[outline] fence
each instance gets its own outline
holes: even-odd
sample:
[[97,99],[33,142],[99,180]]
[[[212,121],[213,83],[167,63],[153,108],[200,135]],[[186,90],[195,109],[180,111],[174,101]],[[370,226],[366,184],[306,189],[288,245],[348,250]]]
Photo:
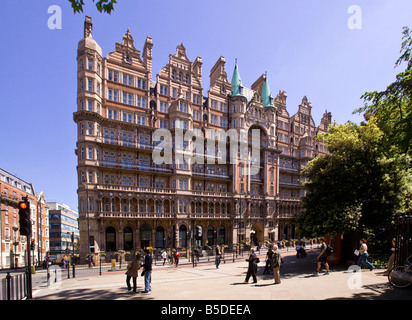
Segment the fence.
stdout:
[[399,219],[396,228],[395,239],[396,241],[395,248],[394,266],[403,265],[406,263],[406,259],[412,254],[412,216],[404,216]]
[[22,273],[11,276],[9,271],[5,278],[1,279],[0,300],[21,300],[27,298],[27,273]]

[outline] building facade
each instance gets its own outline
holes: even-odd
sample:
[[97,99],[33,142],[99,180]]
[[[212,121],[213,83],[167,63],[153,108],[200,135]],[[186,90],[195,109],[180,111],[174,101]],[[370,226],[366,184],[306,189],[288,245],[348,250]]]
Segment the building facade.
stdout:
[[68,206],[64,204],[55,202],[48,202],[49,210],[49,221],[50,227],[49,231],[50,241],[50,256],[60,261],[64,255],[69,254],[78,253],[79,232],[78,223],[79,214]]
[[[289,222],[291,215],[300,210],[300,198],[304,193],[301,183],[301,168],[312,158],[327,152],[325,145],[313,138],[318,132],[326,132],[331,121],[331,114],[326,111],[318,127],[312,119],[310,102],[304,97],[297,113],[291,117],[286,108],[286,92],[280,92],[276,97],[272,97],[266,75],[262,74],[250,88],[243,87],[237,63],[230,82],[225,69],[225,57],[220,57],[210,71],[208,89],[204,89],[201,57],[190,62],[183,44],[178,45],[174,54],[170,54],[168,63],[156,74],[156,82],[152,78],[152,39],[147,37],[142,51],[136,49],[133,38],[128,29],[120,43],[116,43],[114,51],[103,57],[101,48],[93,38],[91,18],[86,17],[83,39],[79,41],[77,54],[78,70],[77,110],[73,116],[78,128],[76,152],[77,158],[80,242],[80,249],[82,254],[137,249],[145,247],[190,249],[195,244],[202,246],[220,244],[231,246],[244,242],[254,244],[294,237],[294,227]],[[170,149],[172,162],[166,161]],[[160,129],[171,134],[159,135]]]
[[23,197],[27,197],[30,203],[30,207],[32,224],[32,234],[31,239],[34,243],[34,250],[31,251],[32,264],[37,264],[41,262],[49,249],[49,233],[48,210],[47,203],[43,192],[39,193],[35,193],[33,185],[14,175],[0,168],[0,202],[1,214],[0,237],[1,241],[0,248],[0,268],[13,268],[27,265],[27,247],[28,245],[26,236],[20,235],[19,228],[19,213],[18,204]]

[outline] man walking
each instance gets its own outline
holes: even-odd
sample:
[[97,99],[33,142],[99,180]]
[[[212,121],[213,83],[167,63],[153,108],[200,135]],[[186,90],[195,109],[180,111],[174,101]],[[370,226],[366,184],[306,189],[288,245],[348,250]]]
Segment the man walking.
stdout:
[[245,280],[246,284],[249,280],[250,276],[254,277],[253,278],[253,283],[257,283],[256,273],[257,269],[257,257],[255,253],[254,254],[254,249],[251,249],[250,252],[249,259],[245,260],[248,262],[248,269],[247,274]]
[[147,250],[144,250],[145,254],[145,258],[143,267],[144,269],[144,277],[145,291],[141,292],[144,293],[149,293],[147,292],[151,291],[151,283],[152,263],[152,259],[149,253],[149,250],[145,249]]
[[324,263],[326,270],[325,276],[329,274],[329,266],[327,262],[327,256],[326,252],[327,246],[323,237],[320,239],[321,245],[321,250],[318,256],[317,257],[317,270],[315,273],[316,276],[319,275],[319,271],[321,267],[322,263],[323,265]]

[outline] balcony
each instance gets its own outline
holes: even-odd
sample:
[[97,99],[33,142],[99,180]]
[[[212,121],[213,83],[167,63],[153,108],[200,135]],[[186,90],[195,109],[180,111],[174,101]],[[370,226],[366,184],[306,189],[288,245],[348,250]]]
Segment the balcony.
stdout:
[[210,173],[196,172],[196,171],[192,173],[193,175],[193,176],[206,178],[217,179],[221,179],[226,180],[231,179],[228,174],[222,173],[218,174]]
[[155,167],[149,166],[145,164],[140,164],[138,165],[119,162],[104,161],[98,160],[100,161],[95,161],[96,165],[101,167],[112,168],[121,169],[125,170],[140,171],[156,173],[173,173],[173,169],[169,168],[160,167]]
[[97,185],[97,190],[109,191],[122,192],[146,193],[165,194],[176,194],[176,189],[161,188],[153,187],[128,186],[116,185],[105,184],[103,185]]

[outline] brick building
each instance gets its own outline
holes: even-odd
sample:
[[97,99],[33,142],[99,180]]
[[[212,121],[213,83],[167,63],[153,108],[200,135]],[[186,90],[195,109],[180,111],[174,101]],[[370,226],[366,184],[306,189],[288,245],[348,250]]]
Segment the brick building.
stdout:
[[[191,248],[194,241],[201,246],[223,243],[230,247],[241,242],[264,243],[268,240],[290,239],[296,237],[293,226],[288,222],[292,214],[300,210],[300,198],[304,193],[301,184],[301,168],[313,157],[327,152],[325,145],[313,139],[317,133],[327,131],[332,115],[326,111],[318,127],[312,119],[310,102],[304,97],[296,114],[290,116],[286,107],[286,93],[281,91],[273,98],[267,77],[264,73],[249,88],[243,87],[237,63],[230,82],[225,67],[225,58],[221,56],[210,71],[208,89],[204,88],[201,57],[190,62],[183,44],[178,45],[174,54],[170,54],[168,62],[156,75],[153,82],[152,58],[153,42],[148,36],[141,51],[137,49],[128,29],[121,42],[116,44],[114,51],[103,57],[101,48],[92,36],[92,21],[86,17],[83,39],[79,41],[77,54],[78,70],[77,110],[73,115],[78,128],[77,156],[80,244],[81,253],[129,250],[150,246],[158,248]],[[158,163],[154,157],[159,143],[172,149],[172,163]],[[240,152],[232,152],[229,131],[240,139]],[[154,135],[160,129],[167,129],[173,139],[169,143],[165,136],[159,140]],[[189,163],[184,156],[204,158],[204,163]],[[196,138],[178,139],[177,133],[190,133]],[[191,238],[196,227],[201,227],[202,235]],[[256,145],[253,134],[259,132],[259,140]]]
[[0,168],[0,198],[1,218],[0,239],[1,237],[0,254],[0,268],[10,268],[26,266],[27,241],[26,236],[20,235],[19,228],[19,215],[18,204],[22,197],[27,197],[30,203],[32,226],[32,235],[31,239],[34,241],[35,247],[31,254],[32,262],[36,264],[42,261],[49,250],[49,233],[48,210],[47,203],[43,192],[35,193],[33,185],[14,175]]

